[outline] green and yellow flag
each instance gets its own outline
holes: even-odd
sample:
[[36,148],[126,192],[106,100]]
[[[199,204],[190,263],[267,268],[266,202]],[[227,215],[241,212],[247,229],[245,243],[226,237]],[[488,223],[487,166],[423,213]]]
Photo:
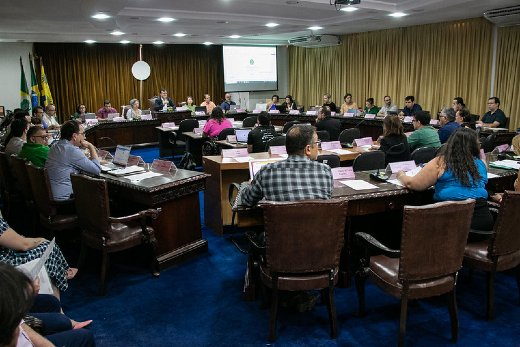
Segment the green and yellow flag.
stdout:
[[21,97],[20,108],[24,110],[30,110],[31,108],[29,92],[26,79],[22,62],[22,58],[20,56],[21,77],[20,95]]
[[30,67],[31,73],[31,89],[30,93],[31,99],[32,108],[39,105],[39,96],[40,94],[38,86],[37,80],[33,66],[33,62],[31,58],[31,55],[29,54]]
[[40,101],[40,105],[43,107],[54,103],[51,95],[50,90],[46,76],[44,70],[43,62],[41,58],[40,57],[41,71],[41,88],[42,88]]

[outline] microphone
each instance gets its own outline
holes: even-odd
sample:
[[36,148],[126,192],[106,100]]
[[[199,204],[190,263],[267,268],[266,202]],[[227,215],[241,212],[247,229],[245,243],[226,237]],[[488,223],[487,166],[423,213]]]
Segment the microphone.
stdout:
[[108,137],[99,137],[98,140],[103,140],[107,139],[111,141],[114,145],[115,146],[117,147],[117,144],[112,138]]
[[356,128],[358,128],[359,125],[363,123],[366,119],[364,118],[359,122],[358,123],[355,127]]

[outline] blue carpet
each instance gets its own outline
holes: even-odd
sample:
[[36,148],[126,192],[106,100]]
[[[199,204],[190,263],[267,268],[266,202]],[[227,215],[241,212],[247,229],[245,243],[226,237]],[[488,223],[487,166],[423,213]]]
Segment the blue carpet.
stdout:
[[[111,256],[106,297],[98,297],[101,253],[90,252],[87,257],[88,267],[80,277],[70,281],[70,287],[62,296],[64,310],[72,318],[78,320],[94,319],[91,325],[98,346],[268,346],[269,310],[258,310],[260,301],[249,303],[242,301],[242,290],[247,256],[238,252],[232,243],[203,226],[203,236],[209,243],[209,253],[162,272],[159,278],[153,278],[147,269],[146,249],[138,248]],[[335,302],[338,315],[339,335],[337,340],[330,340],[328,318],[325,306],[317,306],[312,312],[298,313],[283,309],[279,313],[276,346],[384,346],[397,344],[400,305],[398,300],[384,293],[367,281],[366,289],[368,316],[360,319],[351,316],[357,309],[357,297],[355,288],[335,289]],[[457,346],[520,346],[520,312],[516,280],[510,271],[496,275],[495,321],[485,322],[485,275],[476,272],[472,284],[466,283],[468,272],[464,268],[459,275],[457,297],[460,319],[460,338]],[[456,346],[450,342],[451,330],[447,307],[443,296],[420,301],[419,307],[410,307],[408,311],[406,342],[408,346]],[[71,265],[76,264],[79,245],[70,245],[64,250]],[[150,151],[146,155],[139,151],[134,155],[141,155],[147,163],[157,152]],[[239,233],[238,242],[245,244],[243,236]],[[201,194],[201,216],[203,211]]]

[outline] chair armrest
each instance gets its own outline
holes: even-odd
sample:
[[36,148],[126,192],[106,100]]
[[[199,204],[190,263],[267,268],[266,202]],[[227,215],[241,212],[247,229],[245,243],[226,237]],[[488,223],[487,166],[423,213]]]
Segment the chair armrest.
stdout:
[[155,209],[147,209],[149,210],[144,210],[134,214],[122,217],[109,217],[109,221],[112,222],[124,222],[143,218],[150,217],[153,219],[157,219],[158,217],[159,211]]
[[250,230],[245,231],[245,235],[248,240],[253,246],[254,247],[258,249],[263,249],[267,248],[262,244],[256,233]]
[[57,206],[65,206],[70,204],[73,205],[75,204],[75,201],[73,197],[72,199],[64,200],[53,200],[53,204]]
[[482,231],[484,230],[478,230],[470,229],[469,233],[471,234],[478,235],[486,235],[493,236],[495,231],[491,230]]
[[240,185],[234,182],[232,182],[229,187],[229,192],[228,196],[229,202],[232,208],[234,205],[235,200],[233,197],[233,193],[236,188],[238,194],[240,187]]
[[386,256],[392,258],[400,258],[400,251],[391,249],[385,246],[372,236],[366,233],[359,232],[355,234],[355,240],[358,245],[364,245],[372,250],[376,250]]

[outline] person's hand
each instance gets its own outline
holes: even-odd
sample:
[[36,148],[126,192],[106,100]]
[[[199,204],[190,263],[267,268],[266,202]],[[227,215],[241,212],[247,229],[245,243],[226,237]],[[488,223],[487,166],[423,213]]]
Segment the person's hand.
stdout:
[[31,249],[33,249],[37,247],[41,244],[47,241],[49,241],[44,238],[32,238],[33,244]]
[[476,124],[482,124],[480,125],[485,124],[483,122],[479,120],[479,121],[476,122]]
[[106,160],[100,160],[100,164],[103,165],[109,164],[110,162]]
[[396,176],[396,179],[398,179],[404,175],[406,175],[406,174],[403,170],[399,170]]
[[503,193],[497,193],[491,196],[492,201],[497,203],[501,203],[503,195]]
[[93,148],[93,145],[89,142],[85,140],[82,140],[81,142],[81,146],[84,148],[89,148],[89,149]]
[[33,296],[35,296],[39,293],[40,287],[40,280],[38,276],[37,276],[35,280],[33,281],[32,282]]

